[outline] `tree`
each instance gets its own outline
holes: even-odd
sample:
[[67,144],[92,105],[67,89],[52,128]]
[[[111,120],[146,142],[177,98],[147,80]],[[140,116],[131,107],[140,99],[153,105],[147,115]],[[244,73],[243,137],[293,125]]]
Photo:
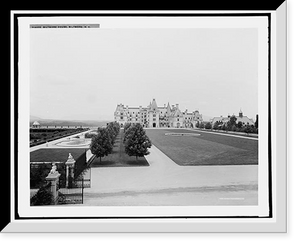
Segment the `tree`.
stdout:
[[227,123],[228,130],[232,130],[232,127],[235,126],[236,126],[236,122],[237,118],[233,115],[232,115]]
[[124,133],[126,133],[127,129],[129,129],[131,125],[131,123],[125,123],[124,128]]
[[243,126],[243,124],[240,120],[237,124],[237,128],[240,128],[240,130]]
[[205,129],[211,129],[212,128],[212,124],[209,122],[208,121],[205,125]]
[[111,123],[107,123],[107,127],[106,128],[110,136],[112,145],[114,145],[117,135],[119,134],[120,126],[117,122],[109,122]]
[[244,129],[244,132],[248,134],[251,133],[252,133],[252,129],[250,125],[248,124],[247,124]]
[[99,157],[101,163],[101,157],[102,157],[106,156],[112,152],[113,147],[109,132],[108,131],[106,128],[99,128],[98,130],[98,134],[92,138],[92,140],[90,146],[91,151],[97,158]]
[[150,148],[152,144],[141,124],[137,124],[130,126],[126,131],[126,138],[124,138],[125,142],[125,152],[130,156],[135,156],[137,160],[138,157],[142,157],[149,154],[148,148]]
[[219,128],[219,125],[220,123],[221,122],[217,121],[213,124],[213,129],[216,130],[220,129]]
[[199,128],[203,128],[201,129],[205,128],[205,126],[203,122],[201,122]]
[[256,116],[255,126],[254,124],[255,128],[259,129],[258,128],[258,113]]
[[232,131],[236,131],[237,129],[237,128],[234,124],[231,129]]
[[227,124],[225,123],[222,125],[221,130],[226,131],[226,133],[229,129],[228,125],[228,121]]

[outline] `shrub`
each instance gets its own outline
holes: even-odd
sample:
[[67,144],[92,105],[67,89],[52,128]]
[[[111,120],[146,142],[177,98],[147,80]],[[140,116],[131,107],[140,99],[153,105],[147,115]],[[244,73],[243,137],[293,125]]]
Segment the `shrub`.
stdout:
[[211,129],[212,128],[212,124],[209,122],[208,121],[205,125],[205,129]]
[[43,205],[49,205],[53,204],[53,196],[50,190],[51,183],[50,185],[50,182],[48,185],[41,187],[35,195],[31,198],[30,203],[32,206]]

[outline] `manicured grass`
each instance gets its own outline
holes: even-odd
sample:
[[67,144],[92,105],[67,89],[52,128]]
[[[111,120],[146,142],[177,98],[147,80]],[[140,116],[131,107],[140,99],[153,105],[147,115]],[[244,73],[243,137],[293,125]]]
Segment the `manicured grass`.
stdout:
[[70,153],[71,153],[75,160],[88,149],[82,148],[41,148],[43,149],[39,149],[32,152],[30,152],[30,162],[66,162]]
[[107,156],[101,158],[101,164],[100,162],[100,158],[95,158],[91,164],[91,167],[129,167],[146,166],[150,166],[145,158],[146,157],[138,157],[137,160],[135,156],[128,156],[125,152],[125,148],[123,142],[123,129],[121,129],[119,134],[116,139],[112,153]]
[[201,132],[199,136],[168,136],[164,133],[176,132],[175,133],[194,132],[184,129],[147,129],[146,132],[153,144],[176,163],[183,166],[192,165],[258,165],[258,141],[256,140],[232,137],[229,135],[220,135]]
[[195,128],[192,130],[196,130],[204,132],[213,132],[222,134],[227,135],[233,135],[246,137],[253,138],[258,138],[258,134],[256,134],[252,133],[248,134],[244,132],[240,132],[228,131],[219,130],[203,129]]

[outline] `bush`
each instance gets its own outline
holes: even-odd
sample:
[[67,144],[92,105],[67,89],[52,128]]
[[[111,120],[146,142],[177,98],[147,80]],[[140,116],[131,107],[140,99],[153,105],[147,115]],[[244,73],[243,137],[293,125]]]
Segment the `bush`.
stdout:
[[212,128],[212,124],[209,122],[208,121],[205,125],[205,129],[211,129]]
[[[45,181],[45,179],[49,173],[52,167],[52,164],[31,164],[30,167],[30,188],[33,189],[39,188],[44,185]],[[64,163],[57,163],[56,166],[57,166],[57,170],[61,175],[59,181],[61,186],[65,185],[65,174],[66,172]]]
[[30,203],[32,206],[43,205],[49,205],[53,204],[53,196],[50,190],[51,183],[50,185],[50,182],[48,185],[41,187],[35,195],[31,198]]

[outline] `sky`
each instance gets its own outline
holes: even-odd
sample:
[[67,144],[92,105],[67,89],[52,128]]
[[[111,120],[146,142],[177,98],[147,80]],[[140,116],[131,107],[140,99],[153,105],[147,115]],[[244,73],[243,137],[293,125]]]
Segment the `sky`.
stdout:
[[77,120],[113,120],[113,115],[117,105],[121,103],[130,106],[147,106],[154,97],[159,107],[169,103],[174,105],[178,103],[181,110],[193,111],[198,110],[203,115],[212,117],[230,114],[237,114],[241,109],[246,116],[255,119],[258,109],[258,34],[256,28],[201,28],[165,29],[151,28],[123,29],[119,28],[103,29],[92,28],[90,29],[30,29],[30,115],[48,119]]

